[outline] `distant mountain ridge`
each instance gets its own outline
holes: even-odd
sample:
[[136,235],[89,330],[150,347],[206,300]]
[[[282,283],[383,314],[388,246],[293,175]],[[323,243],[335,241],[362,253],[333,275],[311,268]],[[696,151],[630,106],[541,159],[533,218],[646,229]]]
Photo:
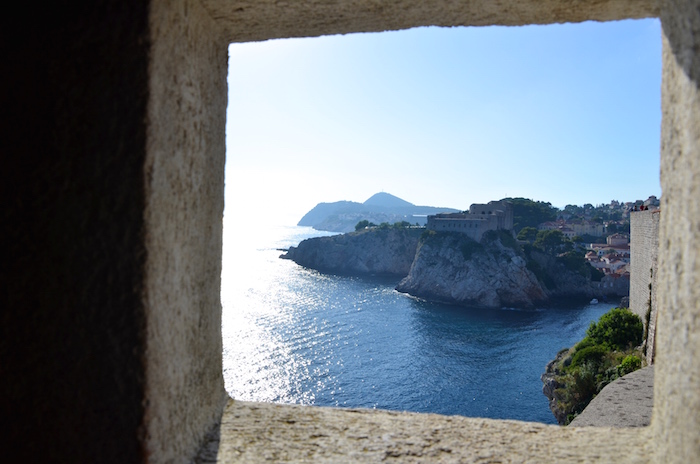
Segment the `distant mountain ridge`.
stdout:
[[459,212],[452,208],[425,206],[418,206],[388,193],[381,192],[373,195],[363,203],[348,201],[341,201],[330,203],[320,203],[302,217],[298,224],[300,226],[310,226],[317,230],[337,232],[348,232],[353,231],[356,224],[363,219],[377,224],[385,222],[392,223],[404,221],[414,224],[424,225],[426,221],[426,216],[446,212]]
[[362,204],[369,206],[373,206],[396,207],[400,208],[405,207],[415,207],[415,205],[411,203],[393,195],[384,192],[380,192],[373,195]]

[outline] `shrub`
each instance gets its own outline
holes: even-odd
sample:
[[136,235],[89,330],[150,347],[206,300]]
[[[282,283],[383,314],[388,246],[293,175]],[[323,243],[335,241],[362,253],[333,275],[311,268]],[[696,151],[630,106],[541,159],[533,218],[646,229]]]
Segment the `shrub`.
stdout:
[[589,337],[584,337],[580,342],[575,345],[574,349],[577,351],[581,350],[587,347],[595,346],[595,344],[591,338]]
[[590,269],[591,277],[591,281],[598,282],[600,282],[605,275],[603,272],[598,269],[597,269],[590,265],[590,263],[586,263]]
[[570,368],[575,368],[584,364],[589,364],[593,366],[597,366],[601,364],[608,351],[605,347],[597,345],[592,346],[588,346],[582,349],[576,351],[572,358]]
[[569,251],[557,258],[557,261],[563,264],[567,269],[572,271],[581,273],[582,275],[586,276],[586,269],[585,267],[587,263],[583,254],[584,253],[573,251]]
[[427,229],[423,231],[420,238],[421,241],[424,241],[434,237],[437,235],[437,232],[432,230]]
[[587,331],[587,335],[595,345],[604,345],[608,347],[612,350],[623,350],[629,347],[639,346],[642,342],[643,332],[643,324],[640,318],[628,309],[619,308],[615,308],[602,316],[598,323],[592,322]]
[[597,323],[593,322],[588,328],[586,337],[569,350],[568,356],[561,352],[557,354],[558,365],[552,370],[559,388],[555,389],[553,410],[559,421],[566,416],[566,424],[585,408],[592,398],[609,383],[622,376],[641,368],[642,362],[641,351],[636,348],[631,350],[627,348],[638,346],[642,340],[642,322],[640,318],[627,309],[615,308],[602,316]]
[[634,355],[629,355],[625,357],[617,368],[619,376],[623,376],[627,374],[637,370],[641,368],[641,360],[638,356]]
[[465,236],[461,241],[460,245],[460,249],[465,260],[470,260],[472,256],[475,252],[481,251],[483,248],[481,244]]

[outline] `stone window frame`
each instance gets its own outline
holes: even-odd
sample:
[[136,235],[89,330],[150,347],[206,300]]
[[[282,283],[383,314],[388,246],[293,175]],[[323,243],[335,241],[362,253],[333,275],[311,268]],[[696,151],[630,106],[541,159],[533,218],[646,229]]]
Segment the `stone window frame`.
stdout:
[[[660,17],[663,29],[662,140],[661,180],[664,191],[660,245],[659,298],[662,314],[659,321],[654,413],[651,427],[635,430],[541,428],[532,424],[463,418],[455,421],[460,423],[459,441],[470,459],[487,458],[531,462],[547,456],[568,461],[606,460],[613,451],[620,462],[648,461],[685,462],[700,455],[699,433],[700,397],[697,387],[699,348],[695,283],[699,276],[693,265],[697,256],[700,211],[694,199],[698,181],[691,176],[698,173],[698,80],[700,60],[696,54],[700,19],[696,4],[690,0],[603,0],[589,3],[552,0],[448,2],[434,0],[426,9],[422,2],[399,1],[388,4],[366,1],[333,3],[318,1],[294,3],[241,2],[240,8],[222,0],[184,0],[175,4],[159,0],[151,3],[150,95],[149,99],[145,225],[147,232],[146,297],[147,329],[145,446],[154,462],[176,460],[191,453],[219,417],[222,403],[220,317],[209,309],[193,311],[218,293],[217,264],[207,268],[214,281],[195,291],[180,287],[177,279],[194,271],[169,268],[174,256],[191,254],[188,240],[194,238],[205,259],[221,257],[221,232],[206,228],[219,222],[223,204],[223,175],[226,74],[225,58],[228,42],[400,29],[428,25],[450,26],[516,25]],[[246,419],[234,416],[237,409],[229,404],[222,429],[221,456],[239,456],[225,453],[228,448],[261,453],[283,444],[291,425],[309,415],[335,415],[314,409],[300,410],[273,407],[265,427],[277,434],[257,448],[252,441],[236,449],[237,439],[252,440],[236,424]],[[420,414],[403,423],[390,414],[385,421],[419,434],[430,429],[410,428],[409,423],[419,421],[428,427],[449,420]],[[197,387],[182,386],[181,373],[170,369],[174,361],[186,372],[204,372],[206,378]],[[190,333],[195,315],[207,319],[204,341],[193,340]],[[163,299],[186,309],[178,321],[172,321],[172,308],[164,308]],[[388,439],[384,444],[390,457],[397,443],[409,448],[405,441]],[[198,203],[212,207],[203,213],[194,211]],[[247,409],[249,415],[267,408],[263,405]],[[292,443],[307,444],[302,433]],[[187,353],[173,350],[183,342]],[[187,427],[174,425],[185,416]],[[338,450],[352,451],[336,441]],[[380,417],[369,415],[365,423]],[[340,422],[350,424],[350,415]]]

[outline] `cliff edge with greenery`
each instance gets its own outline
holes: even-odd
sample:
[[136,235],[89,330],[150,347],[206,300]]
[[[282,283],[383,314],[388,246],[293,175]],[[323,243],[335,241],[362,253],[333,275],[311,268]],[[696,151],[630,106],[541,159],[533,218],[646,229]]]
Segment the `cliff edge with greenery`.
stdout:
[[318,237],[304,240],[296,247],[292,247],[280,258],[293,260],[297,264],[324,272],[339,274],[360,275],[378,275],[404,277],[408,272],[413,261],[420,236],[424,229],[411,227],[406,221],[393,224],[383,223],[378,226],[367,228],[358,227],[356,232],[325,237]]
[[415,258],[409,273],[397,286],[398,291],[429,300],[461,305],[497,308],[508,307],[533,307],[546,300],[547,296],[534,273],[528,269],[526,256],[509,231],[490,231],[485,233],[480,243],[461,233],[426,231],[421,238]]
[[610,382],[642,367],[643,355],[641,349],[643,337],[643,323],[639,317],[626,308],[614,308],[600,318],[598,322],[592,322],[582,340],[572,348],[562,349],[546,367],[545,373],[541,377],[543,384],[543,393],[549,400],[549,406],[560,425],[566,425],[589,404],[592,399]]

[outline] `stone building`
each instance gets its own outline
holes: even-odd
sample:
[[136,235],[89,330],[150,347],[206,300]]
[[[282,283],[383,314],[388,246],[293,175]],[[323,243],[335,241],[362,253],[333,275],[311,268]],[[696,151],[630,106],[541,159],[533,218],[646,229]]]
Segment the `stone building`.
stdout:
[[630,309],[644,321],[647,332],[647,362],[651,364],[654,360],[656,327],[658,314],[658,257],[661,210],[645,211],[635,211],[630,213],[630,264],[631,268],[630,277]]
[[491,230],[512,230],[513,226],[513,208],[511,203],[506,201],[492,201],[487,204],[472,204],[467,212],[459,213],[444,213],[428,216],[427,225],[427,230],[454,232],[462,233],[477,241],[480,241],[484,233]]
[[606,237],[606,244],[614,247],[619,246],[625,247],[629,244],[629,239],[626,235],[617,233]]
[[[700,13],[696,0],[478,0],[461,2],[442,0],[378,2],[374,0],[281,2],[242,0],[106,0],[99,2],[17,2],[3,24],[3,112],[2,222],[0,361],[3,454],[16,462],[190,463],[204,444],[211,443],[209,462],[309,461],[340,462],[416,461],[587,462],[697,462],[700,451],[700,204]],[[227,401],[223,386],[220,287],[224,179],[227,46],[231,42],[401,29],[422,26],[468,26],[544,24],[660,17],[662,28],[661,216],[655,289],[657,302],[654,409],[650,427],[636,429],[566,428],[531,423],[380,411],[360,411]]]

